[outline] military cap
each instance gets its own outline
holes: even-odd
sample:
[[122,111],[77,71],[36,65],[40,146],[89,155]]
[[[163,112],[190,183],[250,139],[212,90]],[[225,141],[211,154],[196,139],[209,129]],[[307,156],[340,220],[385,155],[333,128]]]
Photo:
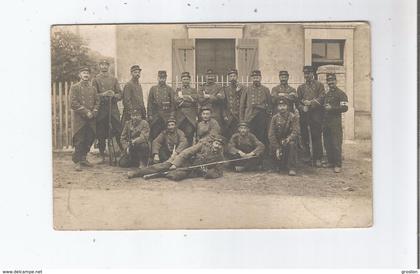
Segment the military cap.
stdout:
[[206,73],[206,75],[214,75],[215,74],[213,70],[212,69],[208,69]]
[[283,98],[282,98],[278,100],[277,105],[281,105],[286,104],[287,105],[288,104],[287,99]]
[[241,122],[238,124],[238,128],[242,126],[249,127],[248,123],[246,122]]
[[326,78],[327,80],[332,79],[334,79],[335,81],[336,77],[335,73],[327,73]]
[[167,124],[171,122],[177,123],[176,122],[176,118],[175,117],[171,115],[167,120],[166,122]]
[[314,72],[314,68],[311,66],[304,66],[303,68],[303,72]]
[[226,138],[224,136],[220,135],[216,134],[218,135],[211,135],[210,137],[210,141],[217,141],[223,144],[227,143],[226,142]]
[[158,77],[166,77],[167,75],[166,71],[162,70],[161,70],[159,71],[158,72]]
[[131,65],[130,72],[132,72],[136,70],[140,70],[141,71],[142,70],[139,65],[133,65],[132,67]]
[[279,76],[284,75],[289,76],[289,75],[288,71],[284,70],[280,70],[282,71],[279,71]]
[[90,72],[90,68],[87,66],[82,66],[79,68],[79,72],[86,71]]
[[212,107],[209,105],[205,105],[201,107],[201,111],[207,110],[212,111]]
[[238,70],[236,69],[231,69],[230,71],[229,69],[228,75],[233,74],[239,75],[238,74]]
[[100,64],[108,64],[109,66],[109,61],[105,59],[101,59],[99,63]]
[[251,76],[261,76],[261,71],[259,70],[253,70],[251,74]]
[[188,72],[182,72],[181,77],[182,78],[186,77],[191,78],[190,73]]

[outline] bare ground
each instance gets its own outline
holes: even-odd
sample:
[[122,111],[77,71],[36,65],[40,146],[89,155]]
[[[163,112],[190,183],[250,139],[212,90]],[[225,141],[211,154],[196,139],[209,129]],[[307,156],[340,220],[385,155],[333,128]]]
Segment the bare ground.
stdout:
[[[273,171],[241,173],[226,172],[223,178],[212,180],[197,178],[176,182],[163,178],[146,181],[140,178],[129,180],[125,177],[128,169],[99,165],[80,172],[74,171],[70,153],[54,153],[54,228],[69,230],[116,229],[161,229],[184,228],[308,228],[331,227],[366,227],[372,225],[372,178],[371,145],[369,141],[359,141],[343,145],[344,160],[342,173],[336,174],[330,169],[318,169],[301,165],[296,177],[287,176],[287,172],[279,173]],[[89,155],[92,162],[98,161],[95,155]]]

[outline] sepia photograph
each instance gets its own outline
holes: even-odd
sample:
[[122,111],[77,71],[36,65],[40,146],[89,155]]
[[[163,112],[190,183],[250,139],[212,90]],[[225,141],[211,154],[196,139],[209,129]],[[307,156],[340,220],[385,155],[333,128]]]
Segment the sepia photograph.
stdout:
[[52,25],[51,30],[51,110],[53,173],[53,222],[55,230],[218,229],[365,228],[373,226],[372,162],[371,33],[367,21],[341,22],[244,22],[169,24],[126,24]]

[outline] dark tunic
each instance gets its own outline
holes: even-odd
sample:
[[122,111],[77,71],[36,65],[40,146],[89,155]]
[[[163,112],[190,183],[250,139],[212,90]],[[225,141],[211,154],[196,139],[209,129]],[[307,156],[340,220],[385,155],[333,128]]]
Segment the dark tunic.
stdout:
[[231,138],[228,147],[228,152],[231,154],[238,154],[239,149],[245,153],[249,153],[253,152],[257,156],[261,156],[261,155],[264,151],[265,147],[263,143],[259,141],[255,135],[249,132],[248,131],[248,135],[242,136],[238,133],[235,133]]
[[180,129],[176,129],[174,132],[170,132],[167,130],[162,131],[153,141],[152,144],[152,155],[159,154],[159,153],[162,147],[163,148],[171,153],[173,153],[172,152],[175,146],[175,152],[178,154],[188,147],[188,143],[186,138],[184,134]]
[[241,96],[245,89],[245,87],[241,85],[234,85],[234,86],[230,84],[229,86],[224,87],[224,89],[226,100],[226,107],[224,112],[225,124],[228,128],[233,123],[236,121],[240,122],[240,102]]
[[146,120],[142,120],[138,123],[133,123],[131,120],[126,122],[123,130],[121,136],[121,142],[124,149],[125,149],[129,146],[130,138],[133,143],[147,143],[149,139],[149,135],[150,131],[149,125]]
[[159,85],[154,86],[150,89],[148,97],[147,113],[152,127],[154,123],[156,123],[160,118],[162,123],[166,123],[167,119],[174,114],[175,108],[175,93],[172,88],[165,84],[161,86]]
[[73,125],[73,135],[75,135],[83,126],[88,125],[95,131],[96,127],[95,119],[88,119],[87,114],[89,111],[93,113],[98,111],[99,107],[99,99],[96,88],[89,82],[80,81],[72,86],[70,92],[70,97],[72,113]]
[[[220,127],[222,126],[223,120],[223,112],[225,105],[225,95],[222,87],[216,83],[210,84],[205,83],[205,84],[199,87],[198,94],[198,100],[201,107],[212,107],[212,115],[218,122]],[[206,94],[210,95],[209,99],[204,97],[205,93]]]
[[[108,73],[99,73],[92,81],[93,86],[96,88],[98,93],[102,93],[106,91],[111,90],[115,93],[115,97],[112,99],[111,114],[113,118],[119,121],[120,119],[120,114],[117,103],[122,97],[121,90],[117,79]],[[98,121],[102,120],[108,117],[109,109],[109,97],[100,96],[100,106],[97,118],[97,122]]]
[[287,84],[285,85],[280,84],[274,87],[273,86],[271,93],[273,105],[273,113],[276,113],[276,107],[280,99],[286,99],[288,103],[288,107],[289,111],[294,111],[294,107],[297,101],[297,93],[296,89],[293,88]]
[[200,140],[208,137],[211,135],[220,135],[221,133],[221,129],[218,123],[215,119],[212,118],[208,121],[202,121],[198,123],[197,128],[197,140]]
[[271,151],[273,152],[277,149],[282,147],[282,140],[287,138],[291,141],[295,142],[299,131],[299,120],[297,115],[293,113],[289,112],[283,113],[278,113],[272,117],[269,129],[268,137],[269,139]]
[[[298,108],[300,112],[300,116],[304,119],[309,123],[312,121],[319,123],[323,122],[322,121],[323,111],[322,107],[324,100],[325,92],[323,84],[315,80],[308,82],[303,84],[299,86],[297,90],[298,98]],[[302,102],[306,100],[311,101],[308,112],[303,112],[304,103]]]
[[146,111],[143,98],[143,93],[141,85],[138,80],[132,79],[124,86],[122,99],[124,108],[123,113],[123,122],[129,120],[133,111],[141,114],[143,119],[146,118]]
[[272,103],[269,89],[262,85],[257,86],[253,85],[245,89],[245,92],[242,93],[240,103],[240,120],[248,123],[252,121],[254,117],[256,117],[259,113],[263,113],[269,115],[271,114],[272,107]]
[[[196,127],[197,122],[198,108],[197,103],[198,99],[198,95],[196,90],[190,87],[182,87],[177,90],[175,98],[177,113],[177,124],[180,125],[186,118],[190,124]],[[180,99],[179,94],[181,92],[184,97]]]

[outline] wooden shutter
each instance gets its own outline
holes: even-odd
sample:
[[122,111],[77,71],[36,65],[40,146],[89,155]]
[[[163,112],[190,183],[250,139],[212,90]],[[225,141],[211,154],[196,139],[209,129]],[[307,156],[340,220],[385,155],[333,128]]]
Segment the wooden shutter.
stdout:
[[239,80],[243,78],[246,79],[247,75],[248,77],[253,70],[258,69],[258,39],[238,39],[238,43],[237,47],[238,51],[238,58],[237,62],[238,64]]
[[174,87],[177,77],[180,82],[182,72],[186,71],[190,73],[192,79],[195,79],[194,62],[194,39],[173,39],[172,42],[172,82]]

